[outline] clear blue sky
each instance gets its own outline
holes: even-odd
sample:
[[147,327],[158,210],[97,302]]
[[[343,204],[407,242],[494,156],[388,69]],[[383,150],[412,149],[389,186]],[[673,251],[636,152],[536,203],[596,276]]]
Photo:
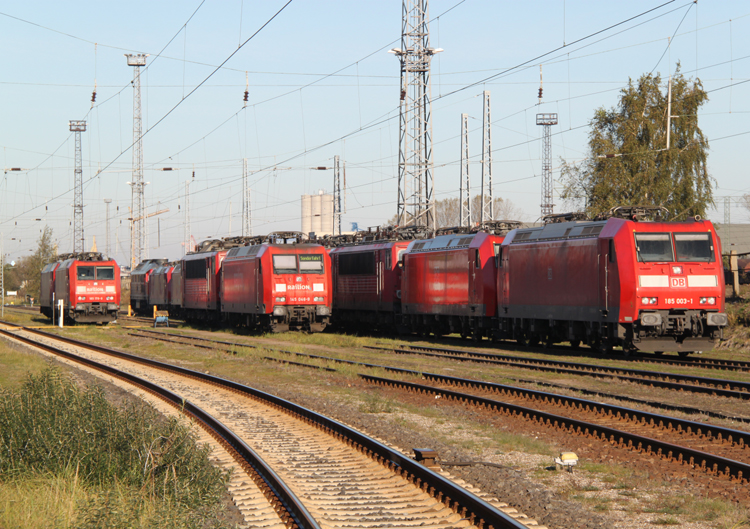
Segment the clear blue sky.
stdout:
[[[248,158],[253,196],[253,229],[257,235],[280,229],[300,229],[300,194],[332,190],[332,171],[312,171],[311,166],[330,166],[336,153],[346,161],[348,191],[344,230],[356,221],[360,228],[380,224],[395,213],[398,148],[399,60],[386,52],[400,41],[401,1],[393,0],[293,2],[237,52],[237,48],[286,3],[278,0],[204,2],[13,2],[1,7],[0,143],[3,168],[23,168],[0,175],[0,227],[11,259],[30,254],[44,225],[52,227],[61,252],[72,251],[74,140],[67,121],[86,118],[89,126],[83,137],[86,248],[95,236],[99,249],[105,246],[105,198],[111,198],[111,243],[115,257],[124,265],[129,260],[128,208],[131,204],[133,100],[132,69],[126,63],[124,53],[150,53],[142,78],[144,163],[148,212],[170,209],[149,221],[149,256],[175,258],[182,256],[185,181],[191,181],[191,223],[195,240],[241,234],[241,159]],[[738,197],[750,191],[745,159],[750,139],[749,108],[750,80],[750,2],[739,0],[674,1],[638,18],[477,85],[468,86],[665,3],[661,1],[602,2],[592,0],[488,1],[432,0],[431,46],[445,49],[432,63],[435,198],[458,196],[461,112],[470,115],[471,181],[478,186],[480,173],[482,90],[492,91],[494,195],[513,201],[529,222],[540,216],[541,128],[534,125],[537,112],[558,112],[560,124],[553,128],[553,167],[558,178],[560,158],[573,163],[586,156],[588,123],[597,108],[615,106],[620,88],[652,69],[666,77],[679,61],[686,76],[700,78],[711,99],[701,110],[700,124],[710,143],[709,170],[716,182],[715,195]],[[748,222],[748,212],[735,203],[731,211],[733,222]],[[540,62],[544,71],[544,103],[537,105]],[[236,54],[196,91],[181,101],[235,50]],[[249,72],[249,103],[244,109],[245,72]],[[723,200],[712,219],[723,222]],[[90,99],[96,81],[98,96],[92,109]]]

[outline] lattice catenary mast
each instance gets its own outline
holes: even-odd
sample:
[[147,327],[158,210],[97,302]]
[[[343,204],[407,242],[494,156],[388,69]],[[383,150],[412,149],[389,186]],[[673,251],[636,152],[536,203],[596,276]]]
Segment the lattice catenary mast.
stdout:
[[341,173],[340,156],[335,154],[334,159],[334,187],[333,196],[334,222],[333,231],[334,235],[341,235],[342,198],[341,179]]
[[470,187],[469,161],[468,138],[468,114],[461,114],[461,165],[459,199],[460,211],[459,226],[471,226],[472,222],[472,205]]
[[434,227],[432,142],[430,65],[432,56],[442,50],[429,47],[429,0],[402,0],[402,30],[401,47],[389,51],[399,57],[401,66],[400,99],[399,173],[398,180],[397,223],[402,226],[408,225]]
[[481,197],[480,224],[489,221],[494,220],[494,208],[492,182],[492,163],[491,130],[490,91],[483,91],[483,137],[482,154]]
[[544,127],[543,142],[542,171],[541,210],[541,217],[552,214],[554,209],[553,198],[553,188],[551,162],[551,137],[550,133],[551,125],[558,125],[558,117],[557,113],[541,113],[536,115],[536,124]]
[[142,125],[141,110],[141,97],[140,80],[141,66],[145,66],[148,54],[126,54],[127,64],[134,67],[133,85],[134,89],[133,110],[133,176],[131,184],[132,188],[131,227],[131,271],[141,261],[146,242],[145,221],[146,223],[143,171]]
[[73,221],[74,227],[74,232],[73,236],[74,244],[73,251],[77,253],[84,251],[84,247],[83,206],[82,163],[81,138],[81,132],[86,132],[86,121],[82,120],[71,120],[69,123],[69,130],[75,133],[75,154],[74,187],[74,217]]

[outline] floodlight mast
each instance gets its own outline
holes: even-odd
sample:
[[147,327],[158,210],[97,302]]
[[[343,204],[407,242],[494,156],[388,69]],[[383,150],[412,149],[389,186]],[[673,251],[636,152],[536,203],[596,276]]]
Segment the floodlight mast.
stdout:
[[551,125],[558,125],[558,117],[557,113],[540,113],[536,115],[536,124],[544,127],[543,146],[543,153],[541,205],[541,217],[553,214],[554,205],[553,202],[553,188],[551,162]]
[[133,85],[134,89],[133,110],[133,176],[132,180],[131,235],[131,271],[142,259],[143,251],[146,245],[144,184],[143,177],[143,157],[142,134],[141,99],[140,79],[141,67],[146,65],[146,59],[150,54],[125,54],[128,66],[134,66]]
[[74,181],[74,230],[73,241],[74,239],[73,251],[77,253],[84,251],[84,243],[85,245],[83,222],[83,206],[82,164],[81,141],[81,133],[86,131],[86,120],[69,120],[69,130],[75,133],[75,158]]
[[429,46],[429,0],[402,0],[402,29],[401,48],[395,48],[389,51],[399,57],[401,67],[400,98],[399,174],[398,179],[397,222],[399,226],[422,226],[434,229],[433,179],[430,64],[433,55],[442,51]]

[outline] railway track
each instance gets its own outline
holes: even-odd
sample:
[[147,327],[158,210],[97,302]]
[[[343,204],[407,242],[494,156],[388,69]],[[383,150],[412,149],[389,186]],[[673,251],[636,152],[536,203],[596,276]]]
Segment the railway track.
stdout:
[[[537,523],[496,500],[484,500],[403,454],[340,423],[290,402],[242,385],[206,374],[31,329],[12,326],[14,330],[1,330],[3,334],[88,365],[107,364],[102,368],[112,375],[131,380],[142,379],[145,386],[161,395],[171,392],[173,404],[190,403],[190,412],[199,417],[213,416],[235,434],[235,440],[225,442],[234,450],[243,443],[256,452],[280,481],[273,485],[266,481],[265,488],[275,492],[286,489],[300,501],[296,504],[288,499],[271,500],[282,505],[289,514],[284,523],[289,527],[318,527],[314,523],[324,526],[356,527],[384,525],[414,526],[520,528]],[[312,514],[312,520],[306,521],[300,513],[306,511]]]
[[[737,371],[750,371],[750,361],[712,358],[707,356],[690,356],[683,358],[679,358],[652,353],[633,353],[627,356],[628,361],[637,364],[670,365],[722,370]],[[592,348],[580,349],[576,347],[557,344],[549,347],[520,346],[515,342],[503,341],[499,342],[481,341],[472,343],[471,347],[487,349],[495,349],[500,343],[504,349],[522,352],[531,352],[545,354],[556,352],[570,356],[589,357],[617,360],[622,360],[626,357],[621,354],[606,354],[596,353]],[[440,340],[467,343],[467,339],[456,337],[442,337]],[[412,344],[405,344],[406,348]]]
[[750,382],[659,372],[546,359],[515,356],[451,349],[445,349],[423,346],[411,345],[392,347],[365,346],[369,349],[387,351],[402,354],[416,354],[462,361],[471,361],[496,364],[539,371],[601,377],[607,377],[629,382],[674,390],[750,400]]
[[[675,411],[691,415],[699,415],[741,423],[750,424],[750,417],[723,414],[718,412],[686,406],[668,404],[658,401],[642,399],[616,394],[534,380],[506,377],[522,383],[562,390],[567,390],[601,398],[608,398],[667,411]],[[190,335],[142,329],[128,334],[137,337],[146,338],[211,350],[220,350],[232,354],[236,352],[237,348],[259,348],[255,345],[241,342],[212,339]],[[328,357],[303,353],[276,348],[262,347],[267,350],[331,362],[379,368],[386,370],[399,370],[388,366],[355,362],[332,357]],[[324,370],[335,371],[328,368],[306,364],[298,364],[308,367],[317,367]],[[266,357],[271,360],[277,360],[276,358]],[[295,363],[290,360],[286,363]]]
[[[289,351],[280,351],[299,357],[381,369],[399,374],[421,378],[434,384],[428,385],[359,374],[360,378],[368,382],[392,388],[401,388],[416,394],[438,396],[444,400],[474,405],[490,413],[534,423],[574,435],[599,441],[619,449],[637,452],[648,457],[664,460],[678,469],[686,468],[692,473],[725,478],[734,500],[745,501],[748,497],[747,483],[750,476],[750,432],[743,431],[589,400],[530,389],[462,378]],[[287,361],[292,364],[320,369],[329,369],[318,365]],[[216,340],[225,346],[249,345]],[[732,490],[732,482],[742,484],[742,490]],[[155,331],[147,331],[146,336],[160,339]],[[198,338],[201,342],[210,342],[214,340]],[[461,393],[449,388],[461,388]],[[270,361],[280,359],[267,357]],[[212,345],[200,345],[207,348]]]

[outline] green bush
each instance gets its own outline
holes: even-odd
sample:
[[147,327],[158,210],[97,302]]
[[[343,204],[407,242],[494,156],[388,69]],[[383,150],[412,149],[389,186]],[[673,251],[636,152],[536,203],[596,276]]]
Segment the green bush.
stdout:
[[102,388],[79,389],[55,368],[48,368],[37,376],[30,376],[19,392],[0,391],[0,476],[6,481],[41,475],[60,475],[74,471],[82,484],[107,490],[116,486],[141,490],[172,503],[194,508],[214,504],[222,497],[226,478],[220,470],[211,465],[207,457],[208,447],[198,447],[188,429],[175,419],[165,419],[151,408],[141,405],[129,405],[121,410],[106,401]]

